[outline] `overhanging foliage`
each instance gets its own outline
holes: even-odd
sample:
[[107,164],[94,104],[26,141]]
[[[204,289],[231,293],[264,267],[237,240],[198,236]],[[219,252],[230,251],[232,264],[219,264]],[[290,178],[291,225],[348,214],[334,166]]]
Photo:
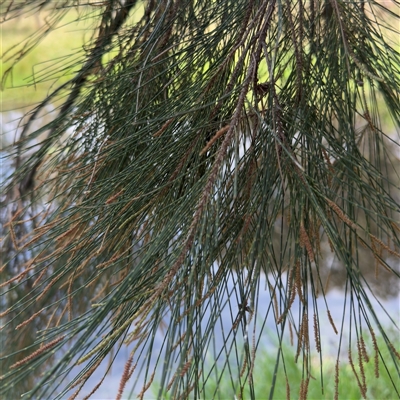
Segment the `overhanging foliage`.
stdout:
[[[80,7],[80,18],[94,17],[98,24],[72,79],[50,93],[31,113],[13,150],[16,171],[4,185],[3,212],[2,324],[4,337],[1,393],[9,398],[24,389],[27,398],[54,399],[69,393],[73,399],[103,360],[126,343],[133,348],[120,383],[119,397],[141,365],[146,370],[142,397],[155,378],[160,383],[160,398],[166,393],[173,398],[202,398],[211,373],[218,376],[228,369],[232,377],[232,393],[240,394],[246,389],[254,399],[253,367],[266,317],[273,314],[279,341],[289,329],[297,342],[297,357],[305,367],[299,397],[306,398],[311,372],[310,354],[313,343],[321,352],[320,315],[326,315],[339,336],[345,324],[357,339],[359,371],[356,375],[362,396],[366,396],[367,386],[363,376],[364,340],[368,335],[375,342],[376,328],[384,338],[393,359],[379,360],[379,347],[375,348],[375,363],[399,363],[399,356],[380,323],[379,312],[371,306],[370,298],[375,293],[367,270],[376,267],[376,276],[398,289],[399,227],[399,169],[391,152],[398,144],[391,128],[400,126],[400,47],[391,41],[398,32],[398,3],[339,1],[209,0],[131,1],[113,0],[81,6],[75,1],[58,2],[27,0],[23,2],[6,1],[1,10],[4,20],[42,9],[49,14],[49,35],[70,7]],[[327,302],[323,311],[317,308],[316,297],[324,297],[329,283],[329,256],[346,275],[344,293],[352,311],[340,321],[332,321]],[[46,104],[62,102],[51,122],[39,130],[32,130],[32,123]],[[212,341],[224,308],[231,308],[232,321],[220,344]],[[271,297],[270,304],[259,304],[260,281],[265,275]],[[153,342],[157,331],[165,334],[161,359]],[[84,365],[79,374],[64,375],[77,365]],[[276,369],[285,367],[277,348]],[[389,114],[391,122],[384,127],[381,113]],[[215,357],[211,365],[204,365],[207,353]],[[292,306],[298,300],[298,317],[294,317]],[[271,399],[276,382],[271,381]],[[314,332],[308,332],[311,319]]]

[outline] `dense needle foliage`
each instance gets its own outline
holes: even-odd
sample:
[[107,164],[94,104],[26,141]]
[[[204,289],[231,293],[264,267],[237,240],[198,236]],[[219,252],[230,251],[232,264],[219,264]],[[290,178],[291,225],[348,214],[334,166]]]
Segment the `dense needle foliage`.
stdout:
[[[46,13],[46,25],[17,52],[6,53],[16,62],[74,8],[80,18],[93,18],[93,36],[70,63],[47,70],[40,79],[51,79],[74,66],[74,76],[61,86],[54,85],[46,98],[26,117],[21,135],[10,150],[14,164],[14,174],[3,183],[2,211],[1,326],[1,395],[10,399],[27,391],[24,398],[53,399],[67,395],[80,399],[79,391],[98,366],[127,344],[131,350],[117,395],[128,392],[139,369],[143,375],[142,398],[154,380],[170,398],[203,398],[207,381],[229,373],[233,392],[239,397],[244,387],[253,398],[253,368],[267,317],[274,317],[279,342],[290,331],[295,342],[296,360],[304,366],[300,392],[291,396],[305,398],[311,374],[311,348],[321,351],[320,319],[325,316],[339,336],[346,325],[358,344],[358,351],[344,356],[354,367],[355,379],[364,398],[368,390],[363,370],[368,359],[363,340],[373,340],[375,353],[370,355],[377,369],[390,362],[399,371],[399,355],[379,321],[384,310],[372,308],[373,281],[382,281],[387,291],[398,289],[400,244],[398,164],[392,150],[398,151],[396,127],[400,126],[400,54],[395,39],[399,25],[399,2],[323,0],[221,0],[111,0],[81,4],[77,1],[7,0],[1,3],[2,21],[37,12]],[[342,290],[351,311],[340,321],[331,319],[328,302],[316,304],[329,288],[329,258],[345,275]],[[33,130],[33,123],[48,104],[61,104],[47,126]],[[286,366],[279,347],[270,357],[277,370]],[[267,304],[257,301],[265,279],[271,300]],[[391,357],[381,358],[376,333],[381,335]],[[221,324],[222,310],[230,310],[230,324]],[[163,335],[162,350],[154,346],[155,336]],[[11,68],[2,74],[5,86],[12,73]],[[273,398],[275,380],[271,380],[269,397]],[[222,330],[222,340],[215,340],[214,333]],[[392,317],[393,329],[398,332],[397,321]],[[382,114],[391,120],[383,126]]]

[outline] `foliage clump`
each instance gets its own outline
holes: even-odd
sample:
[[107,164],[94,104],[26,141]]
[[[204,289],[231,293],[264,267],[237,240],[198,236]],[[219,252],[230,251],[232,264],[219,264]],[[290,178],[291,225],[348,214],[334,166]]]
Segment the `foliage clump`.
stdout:
[[[393,363],[398,371],[399,357],[369,300],[378,293],[372,282],[379,279],[396,291],[400,271],[395,267],[400,254],[398,167],[390,150],[399,146],[390,129],[400,126],[400,55],[391,38],[398,32],[398,4],[381,2],[240,0],[231,1],[189,0],[154,1],[117,0],[79,5],[76,1],[52,2],[29,0],[2,2],[2,20],[16,18],[20,13],[49,12],[43,34],[51,34],[68,10],[77,6],[79,18],[95,18],[93,36],[81,51],[74,76],[59,86],[55,86],[27,117],[20,136],[11,150],[14,162],[13,175],[5,181],[2,202],[3,255],[1,316],[3,337],[1,395],[13,398],[23,388],[28,398],[75,398],[102,361],[126,344],[131,348],[118,393],[120,399],[132,376],[142,367],[144,379],[141,398],[159,373],[160,391],[174,398],[202,397],[209,378],[230,371],[235,394],[248,387],[250,397],[254,397],[253,369],[265,321],[272,315],[280,343],[288,330],[295,341],[296,358],[303,366],[299,397],[306,398],[311,374],[311,344],[323,349],[320,320],[323,313],[339,336],[346,325],[357,339],[358,355],[349,353],[349,359],[359,363],[360,373],[355,372],[363,398],[368,390],[363,375],[363,342],[368,336],[375,344],[375,363]],[[333,321],[327,301],[320,311],[315,298],[325,296],[335,270],[342,270],[344,295],[351,308],[341,321]],[[45,105],[61,103],[51,121],[38,130],[31,127]],[[230,310],[231,324],[223,329],[221,344],[213,339],[225,308]],[[382,360],[374,331],[379,329],[391,359]],[[270,304],[259,303],[260,281],[267,280]],[[286,366],[280,346],[275,357],[275,371]],[[215,354],[211,371],[205,368],[206,353]],[[155,336],[162,332],[162,349],[155,349]],[[32,38],[14,61],[37,43]],[[7,83],[11,69],[5,71],[2,83]],[[269,395],[274,397],[275,373]],[[392,121],[384,125],[382,114]]]

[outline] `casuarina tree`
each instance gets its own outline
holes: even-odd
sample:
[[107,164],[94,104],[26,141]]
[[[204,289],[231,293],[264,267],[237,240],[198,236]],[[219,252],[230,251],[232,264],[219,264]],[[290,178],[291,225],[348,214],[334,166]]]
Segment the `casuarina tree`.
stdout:
[[[267,319],[272,319],[277,345],[267,352],[276,371],[286,371],[282,345],[291,335],[298,364],[303,372],[296,393],[291,382],[271,377],[269,397],[273,398],[276,385],[287,385],[287,397],[306,398],[310,379],[319,378],[324,365],[322,322],[341,339],[336,352],[336,375],[332,375],[338,399],[340,387],[339,361],[349,361],[361,394],[366,399],[368,387],[364,372],[369,358],[377,375],[390,364],[399,372],[399,356],[388,330],[399,334],[397,317],[389,315],[390,327],[381,323],[386,310],[372,304],[379,291],[373,284],[382,281],[386,291],[398,291],[400,257],[398,135],[400,102],[399,5],[397,1],[290,0],[115,0],[81,3],[77,1],[5,0],[1,6],[2,21],[40,12],[47,23],[18,50],[9,49],[10,68],[3,70],[3,86],[9,85],[14,66],[47,35],[53,35],[67,13],[92,21],[92,34],[75,56],[44,71],[40,79],[52,79],[68,71],[68,78],[51,86],[45,98],[28,113],[6,160],[13,173],[3,175],[2,208],[1,326],[2,334],[0,394],[8,399],[23,395],[31,399],[80,398],[94,375],[93,399],[107,371],[97,372],[125,346],[129,349],[116,398],[129,394],[137,376],[136,394],[143,398],[156,386],[159,398],[261,397],[255,390],[255,365],[265,337]],[[338,285],[347,304],[341,319],[333,318],[326,291]],[[58,106],[42,127],[34,123],[49,104]],[[232,392],[220,393],[217,386],[226,375]],[[340,284],[331,276],[338,270],[345,276]],[[217,382],[215,392],[205,394],[210,381]],[[365,341],[373,341],[372,354],[367,354]],[[263,292],[268,291],[268,301],[259,301]],[[310,361],[314,351],[321,366]],[[356,351],[347,350],[348,343],[356,343]],[[394,394],[396,390],[396,376],[391,376]]]

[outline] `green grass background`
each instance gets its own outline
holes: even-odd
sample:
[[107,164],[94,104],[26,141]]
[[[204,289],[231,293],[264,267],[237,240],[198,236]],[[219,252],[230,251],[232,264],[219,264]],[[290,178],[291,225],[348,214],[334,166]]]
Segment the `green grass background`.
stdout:
[[[400,383],[399,373],[389,351],[381,338],[377,337],[377,341],[381,354],[379,361],[379,378],[375,378],[374,355],[372,341],[365,338],[366,347],[370,362],[363,362],[367,387],[367,399],[386,400],[399,399]],[[308,400],[314,400],[335,399],[335,373],[336,357],[331,356],[326,350],[322,356],[322,380],[319,354],[315,352],[311,363],[311,373],[314,379],[309,379]],[[255,391],[255,398],[261,400],[268,399],[274,370],[277,350],[272,351],[260,350],[257,354],[253,375]],[[340,356],[339,371],[339,400],[357,400],[363,398],[353,371],[346,354]],[[205,386],[205,392],[201,394],[201,398],[209,399],[213,398],[222,400],[239,398],[239,392],[234,392],[232,388],[232,382],[236,383],[237,371],[233,371],[232,376],[226,371],[219,383],[211,374]],[[301,358],[295,363],[296,348],[286,344],[282,346],[287,376],[290,387],[290,399],[298,399],[302,377],[302,365]],[[285,372],[281,363],[277,376],[273,399],[287,399]],[[356,346],[352,347],[352,356],[356,372],[361,380]],[[400,341],[397,332],[389,330],[389,338],[395,338],[392,342],[396,349],[400,349]],[[245,385],[243,400],[250,399],[249,385]],[[153,397],[145,398],[157,398],[157,385],[153,385]],[[163,398],[167,399],[173,399],[167,392]]]

